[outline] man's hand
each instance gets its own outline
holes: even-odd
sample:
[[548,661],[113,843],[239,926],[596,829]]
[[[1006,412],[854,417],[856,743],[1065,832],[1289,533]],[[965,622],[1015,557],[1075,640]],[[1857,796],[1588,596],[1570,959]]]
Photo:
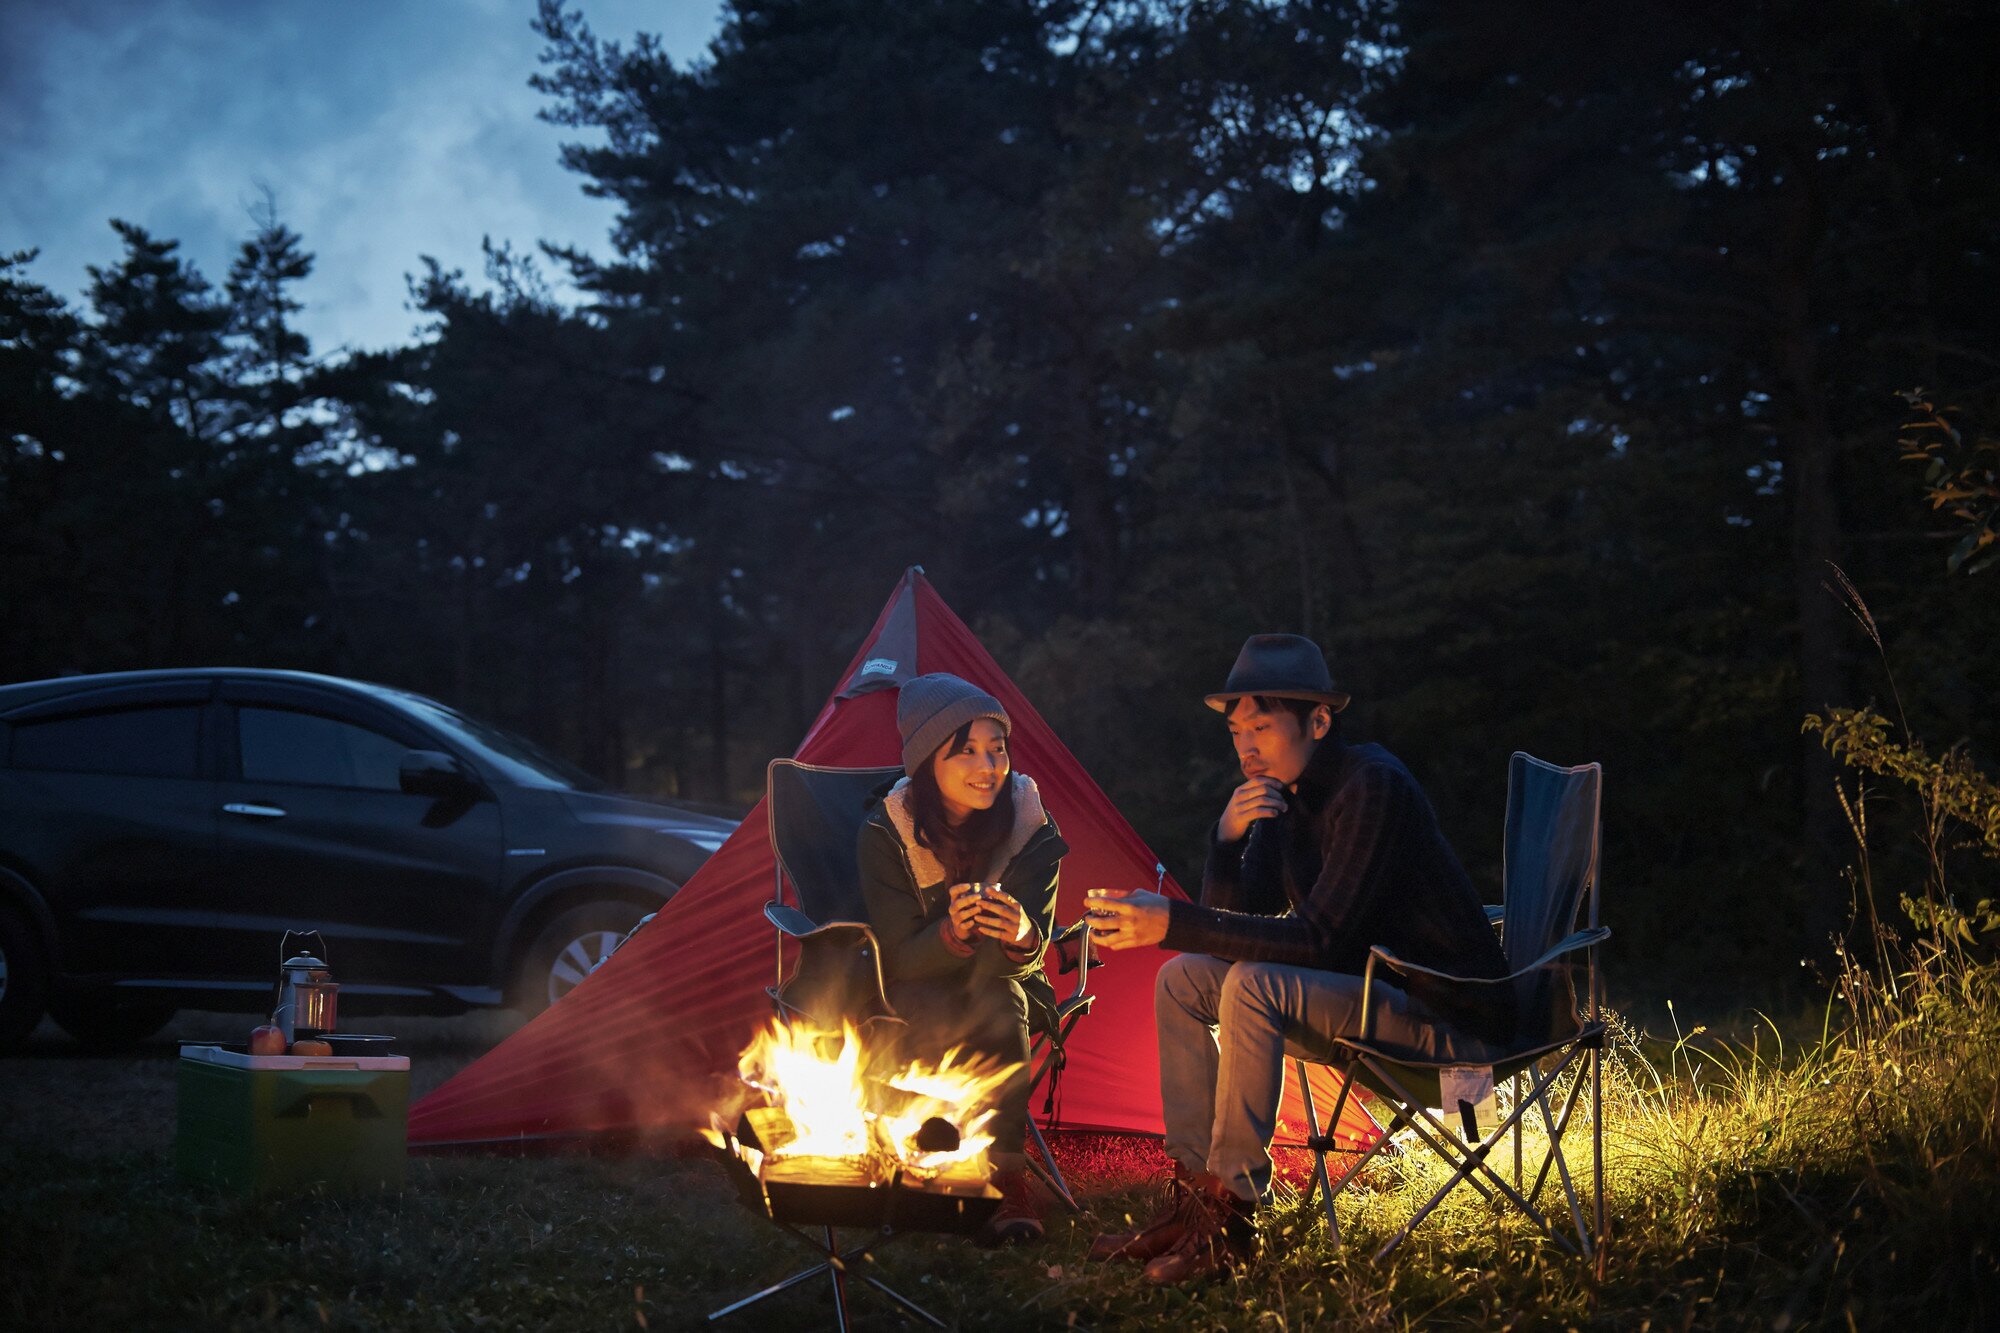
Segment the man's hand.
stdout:
[[1219,822],[1218,837],[1222,842],[1231,843],[1241,840],[1247,833],[1251,824],[1256,820],[1276,816],[1287,808],[1282,787],[1277,781],[1268,777],[1259,776],[1248,779],[1234,791]]
[[1017,946],[1026,940],[1034,928],[1025,911],[1017,901],[997,886],[989,886],[983,898],[979,900],[976,920],[978,931],[1004,945]]
[[949,911],[950,927],[955,938],[962,944],[972,944],[982,932],[979,923],[983,900],[973,883],[961,883],[951,886]]
[[1090,938],[1100,947],[1116,951],[1160,944],[1166,935],[1170,917],[1170,899],[1161,894],[1144,890],[1118,891],[1092,888],[1086,892],[1087,909],[1091,917]]

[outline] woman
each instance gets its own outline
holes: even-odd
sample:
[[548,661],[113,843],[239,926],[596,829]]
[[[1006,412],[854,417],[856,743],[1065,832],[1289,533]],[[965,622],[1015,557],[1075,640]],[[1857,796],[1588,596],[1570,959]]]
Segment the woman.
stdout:
[[861,829],[858,852],[862,888],[881,951],[888,1000],[906,1021],[906,1057],[936,1060],[957,1045],[1021,1067],[1003,1088],[990,1127],[995,1139],[991,1154],[1003,1200],[984,1237],[992,1244],[1038,1240],[1044,1232],[1027,1174],[1024,1147],[1029,1086],[1029,993],[1050,994],[1041,959],[1051,933],[1060,859],[1068,851],[1029,777],[1012,772],[1007,745],[1011,724],[999,701],[955,675],[917,676],[901,688],[897,712],[905,777],[896,783]]

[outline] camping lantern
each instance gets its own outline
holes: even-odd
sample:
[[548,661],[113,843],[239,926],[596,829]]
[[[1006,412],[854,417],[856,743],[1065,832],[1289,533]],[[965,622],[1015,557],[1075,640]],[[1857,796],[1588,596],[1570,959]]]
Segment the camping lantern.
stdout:
[[[283,959],[275,992],[272,1020],[281,1030],[288,1048],[299,1036],[313,1036],[332,1031],[336,1025],[338,987],[323,957],[326,951],[323,939],[317,931],[299,932],[287,931],[281,941],[280,954]],[[302,952],[285,958],[295,939],[315,941],[317,953]]]

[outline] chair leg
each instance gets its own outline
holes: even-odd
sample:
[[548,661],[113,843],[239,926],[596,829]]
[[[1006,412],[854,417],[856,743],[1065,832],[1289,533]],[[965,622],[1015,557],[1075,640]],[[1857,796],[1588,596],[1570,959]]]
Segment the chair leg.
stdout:
[[1423,1221],[1442,1202],[1461,1180],[1471,1180],[1472,1165],[1464,1162],[1456,1168],[1452,1177],[1432,1195],[1391,1239],[1379,1248],[1374,1257],[1375,1262],[1379,1263],[1395,1250],[1411,1231]]
[[1083,1210],[1068,1187],[1057,1162],[1038,1126],[1031,1114],[1027,1121],[1027,1129],[1039,1155],[1029,1155],[1026,1160],[1029,1167],[1071,1211],[1081,1214]]
[[[1406,1124],[1432,1152],[1447,1162],[1456,1163],[1462,1159],[1465,1150],[1458,1145],[1453,1131],[1430,1117],[1428,1111],[1420,1108],[1414,1115],[1405,1107],[1398,1107],[1394,1123]],[[1492,1190],[1476,1176],[1468,1176],[1467,1181],[1489,1202],[1496,1200]],[[1418,1106],[1414,1099],[1410,1099],[1408,1106]],[[1397,1087],[1398,1096],[1407,1096],[1401,1089]]]
[[1601,1262],[1607,1239],[1604,1187],[1603,1122],[1602,1110],[1601,1075],[1603,1053],[1601,1049],[1592,1049],[1590,1056],[1590,1073],[1592,1088],[1592,1122],[1595,1228]]
[[[1592,1252],[1591,1232],[1585,1227],[1576,1194],[1561,1147],[1585,1081],[1586,1070],[1578,1069],[1560,1113],[1551,1117],[1546,1095],[1574,1054],[1546,1079],[1536,1083],[1528,1102],[1538,1107],[1544,1120],[1549,1146],[1528,1197],[1531,1203],[1537,1202],[1551,1165],[1556,1167],[1584,1256],[1589,1257]],[[1594,1139],[1594,1151],[1601,1143],[1601,1136]]]
[[[1577,1098],[1584,1082],[1580,1077],[1572,1086],[1561,1113],[1556,1119],[1550,1141],[1552,1145],[1557,1144],[1565,1133],[1572,1117]],[[1553,1156],[1546,1154],[1528,1196],[1531,1201],[1538,1201],[1540,1192],[1547,1179],[1549,1168],[1553,1163]]]
[[[1608,1035],[1600,1027],[1591,1047],[1590,1060],[1595,1226],[1598,1244],[1598,1277],[1603,1278],[1608,1238],[1608,1229],[1604,1199],[1604,1170],[1602,1092],[1602,1064]],[[1594,945],[1587,953],[1590,971],[1591,1023],[1601,1025],[1604,994],[1604,979],[1598,968],[1598,950]],[[1593,881],[1591,922],[1596,925],[1596,886]]]
[[[1495,1196],[1473,1173],[1484,1170],[1504,1190],[1507,1186],[1485,1165],[1484,1156],[1509,1128],[1505,1124],[1477,1146],[1459,1144],[1448,1128],[1437,1123],[1407,1090],[1371,1062],[1371,1066],[1400,1100],[1396,1118],[1409,1126],[1426,1145],[1443,1160],[1454,1165],[1453,1174],[1391,1239],[1378,1249],[1375,1258],[1378,1263],[1396,1249],[1407,1235],[1428,1216],[1461,1181],[1469,1183],[1490,1202]],[[1418,1108],[1414,1115],[1409,1111],[1412,1106]]]
[[[774,927],[774,983],[770,993],[776,1009],[775,1017],[783,1021],[783,1012],[777,998],[783,988],[784,980],[783,963],[784,931]],[[784,873],[782,865],[773,861],[774,885],[773,901],[782,904],[784,900]]]
[[[1580,1252],[1549,1224],[1546,1218],[1524,1200],[1487,1167],[1479,1155],[1499,1143],[1497,1135],[1482,1142],[1478,1149],[1459,1163],[1450,1179],[1436,1191],[1401,1230],[1378,1250],[1375,1256],[1377,1263],[1384,1259],[1442,1202],[1461,1180],[1478,1185],[1474,1171],[1487,1173],[1531,1221],[1535,1222],[1552,1241],[1574,1254]],[[1587,1249],[1581,1254],[1587,1258]]]
[[[1513,1183],[1517,1189],[1521,1188],[1523,1159],[1523,1138],[1521,1121],[1516,1118],[1512,1134],[1513,1162]],[[1510,1102],[1515,1106],[1519,1106],[1521,1076],[1517,1071],[1510,1079]]]
[[[1585,1258],[1591,1255],[1591,1241],[1561,1147],[1561,1134],[1544,1098],[1538,1103],[1550,1138],[1550,1151],[1558,1172],[1574,1226]],[[1583,1081],[1581,1069],[1576,1086],[1580,1087]],[[1574,1091],[1571,1100],[1573,1106]]]
[[1326,1176],[1323,1158],[1314,1146],[1314,1142],[1321,1136],[1306,1067],[1303,1060],[1294,1058],[1294,1070],[1299,1081],[1303,1106],[1306,1115],[1308,1132],[1305,1145],[1315,1154],[1315,1170],[1308,1180],[1305,1202],[1310,1204],[1318,1193],[1326,1188]]
[[[1304,1060],[1294,1060],[1300,1083],[1302,1102],[1306,1113],[1309,1133],[1308,1145],[1314,1153],[1315,1160],[1313,1181],[1320,1193],[1324,1206],[1331,1242],[1338,1248],[1341,1238],[1334,1203],[1335,1190],[1327,1176],[1325,1143],[1328,1135],[1337,1127],[1352,1085],[1352,1068],[1345,1071],[1333,1118],[1323,1134],[1318,1121],[1307,1068]],[[1342,1179],[1343,1186],[1352,1173],[1351,1169]]]
[[[1079,1214],[1084,1211],[1069,1188],[1057,1162],[1031,1112],[1027,1119],[1027,1132],[1039,1155],[1030,1152],[1027,1157],[1027,1166],[1071,1211]],[[1065,1052],[1060,1039],[1051,1040],[1047,1033],[1037,1033],[1031,1043],[1029,1097],[1031,1103],[1035,1092],[1059,1065]],[[1066,1037],[1069,1029],[1065,1028],[1060,1036]]]
[[1540,1228],[1547,1237],[1574,1255],[1580,1252],[1548,1222],[1547,1218],[1485,1162],[1486,1155],[1527,1111],[1527,1105],[1545,1097],[1547,1088],[1574,1060],[1578,1050],[1573,1049],[1546,1079],[1536,1081],[1526,1104],[1517,1105],[1503,1124],[1473,1149],[1456,1143],[1448,1129],[1433,1119],[1427,1110],[1385,1067],[1364,1055],[1360,1058],[1398,1101],[1398,1119],[1408,1123],[1434,1152],[1456,1167],[1452,1179],[1439,1189],[1411,1221],[1377,1252],[1377,1260],[1386,1257],[1402,1240],[1463,1178],[1491,1201],[1495,1195],[1480,1182],[1481,1175]]

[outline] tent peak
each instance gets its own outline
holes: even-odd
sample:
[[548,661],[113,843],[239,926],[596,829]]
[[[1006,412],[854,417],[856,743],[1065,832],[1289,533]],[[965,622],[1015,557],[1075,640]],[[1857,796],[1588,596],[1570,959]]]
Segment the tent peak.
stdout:
[[912,565],[906,570],[888,606],[858,656],[859,663],[838,693],[838,698],[851,698],[883,689],[899,689],[918,674],[917,618],[915,596],[917,584],[924,579],[921,566]]

